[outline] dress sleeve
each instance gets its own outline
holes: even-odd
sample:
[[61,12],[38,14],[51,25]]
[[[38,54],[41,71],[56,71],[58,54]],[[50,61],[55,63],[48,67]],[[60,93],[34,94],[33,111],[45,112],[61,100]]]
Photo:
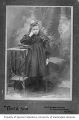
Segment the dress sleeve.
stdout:
[[46,56],[48,57],[50,54],[50,50],[49,39],[48,40],[47,36],[43,42],[44,48],[45,48]]
[[44,36],[43,40],[43,44],[46,49],[50,48],[49,47],[49,40],[47,36]]
[[31,43],[31,39],[28,35],[24,35],[22,39],[21,38],[20,42],[25,45],[30,45]]

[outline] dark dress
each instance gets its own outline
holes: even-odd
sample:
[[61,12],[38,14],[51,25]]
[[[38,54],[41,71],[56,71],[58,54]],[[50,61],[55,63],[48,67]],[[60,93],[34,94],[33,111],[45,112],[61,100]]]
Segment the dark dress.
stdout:
[[48,49],[48,45],[49,46],[47,38],[45,40],[41,37],[40,37],[39,33],[38,35],[34,35],[31,37],[30,37],[26,35],[24,35],[24,37],[19,41],[23,44],[25,45],[29,45],[32,47],[28,49],[28,54],[26,58],[26,75],[29,77],[41,77],[42,75],[42,77],[46,76],[47,72],[46,74],[46,62],[47,54],[46,54]]

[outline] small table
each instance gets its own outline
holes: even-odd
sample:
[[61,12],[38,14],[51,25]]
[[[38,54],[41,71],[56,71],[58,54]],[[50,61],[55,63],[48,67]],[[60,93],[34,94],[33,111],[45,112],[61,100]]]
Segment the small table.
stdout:
[[[7,83],[10,83],[8,82],[14,81],[14,84],[18,82],[21,82],[22,84],[22,86],[25,90],[25,80],[27,79],[26,72],[26,59],[28,52],[28,47],[26,48],[14,47],[16,48],[8,48],[7,51]],[[8,88],[8,85],[7,86]],[[15,87],[14,88],[15,90]]]
[[[51,68],[53,65],[54,71],[56,68],[57,72],[57,73],[61,71],[62,70],[62,66],[63,68],[66,62],[66,60],[58,57],[50,57],[47,62],[48,62],[48,66],[50,63]],[[47,80],[46,83],[46,93],[48,88]],[[50,68],[50,67],[49,66],[49,68]],[[50,69],[50,71],[51,71],[51,70]]]

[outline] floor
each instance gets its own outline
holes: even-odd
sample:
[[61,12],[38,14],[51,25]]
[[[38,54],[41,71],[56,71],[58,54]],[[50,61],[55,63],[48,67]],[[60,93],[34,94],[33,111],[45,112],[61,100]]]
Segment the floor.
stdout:
[[32,89],[28,89],[24,90],[25,89],[19,90],[17,89],[15,90],[11,87],[8,88],[8,94],[6,95],[6,99],[8,99],[12,100],[10,99],[15,100],[70,100],[71,99],[70,92],[70,81],[66,80],[68,81],[63,81],[57,85],[56,86],[50,85],[48,85],[48,87],[46,91],[45,91],[42,89],[41,89],[37,91],[38,90],[34,90],[31,88]]
[[21,90],[19,89],[15,89],[15,91],[13,87],[8,87],[8,93],[6,93],[5,99],[14,100],[72,100],[72,81],[70,79],[70,71],[69,69],[67,70],[66,68],[66,72],[65,70],[61,75],[60,77],[59,75],[57,79],[54,79],[54,77],[52,77],[52,73],[49,78],[51,78],[51,81],[48,81],[47,84],[46,90],[42,89],[44,88],[42,87],[41,86],[39,90],[35,90],[34,87],[35,86],[36,86],[35,84],[29,87],[26,87],[26,90],[22,89]]

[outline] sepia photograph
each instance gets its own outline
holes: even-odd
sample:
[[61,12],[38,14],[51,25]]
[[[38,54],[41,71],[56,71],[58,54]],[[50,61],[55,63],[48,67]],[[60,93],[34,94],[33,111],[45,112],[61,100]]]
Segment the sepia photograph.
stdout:
[[7,5],[6,8],[6,34],[5,39],[6,37],[5,44],[5,100],[45,100],[50,101],[48,100],[61,101],[72,101],[72,85],[73,81],[72,77],[73,65],[73,7],[71,6],[37,6],[11,5]]

